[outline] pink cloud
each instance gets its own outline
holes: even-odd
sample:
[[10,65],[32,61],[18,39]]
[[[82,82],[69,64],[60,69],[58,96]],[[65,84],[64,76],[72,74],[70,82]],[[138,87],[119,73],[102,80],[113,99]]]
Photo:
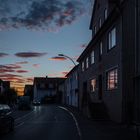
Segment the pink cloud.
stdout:
[[28,73],[28,71],[26,70],[18,70],[15,72],[20,73]]
[[9,74],[0,74],[0,78],[4,77],[2,78],[7,77],[5,78],[9,77],[7,78],[18,77],[23,77],[21,75]]
[[18,62],[15,64],[28,64],[28,61],[23,61],[22,62]]
[[67,60],[65,59],[67,58],[63,57],[55,56],[57,57],[53,57],[48,60],[50,60],[63,61]]
[[8,55],[7,53],[0,53],[0,57],[4,57]]
[[40,67],[40,64],[33,64],[33,67],[38,68]]

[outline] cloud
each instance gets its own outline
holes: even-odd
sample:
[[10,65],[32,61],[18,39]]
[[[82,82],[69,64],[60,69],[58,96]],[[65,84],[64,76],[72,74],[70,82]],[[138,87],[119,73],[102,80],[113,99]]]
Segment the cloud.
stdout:
[[4,77],[3,78],[5,77],[6,78],[19,77],[23,77],[21,75],[9,74],[0,74],[0,78]]
[[26,70],[18,70],[15,72],[20,73],[28,73],[28,71]]
[[26,78],[26,82],[30,82],[29,83],[31,82],[31,84],[34,80],[34,78],[30,77],[32,78]]
[[68,74],[67,70],[66,72],[62,72],[62,75],[66,76]]
[[86,44],[83,44],[79,47],[84,48],[88,47],[87,46]]
[[0,73],[13,72],[15,72],[15,70],[10,69],[0,68]]
[[8,55],[7,53],[0,53],[0,57],[4,57]]
[[16,53],[15,56],[24,58],[37,57],[41,57],[47,54],[48,53],[44,53],[32,52],[19,52],[21,53]]
[[6,70],[4,71],[8,70],[10,70],[8,71],[18,69],[22,68],[22,67],[16,64],[9,64],[5,65],[0,65],[0,70]]
[[40,64],[33,64],[33,67],[38,68],[40,67]]
[[22,62],[18,62],[15,64],[28,64],[28,61],[23,61]]
[[[83,3],[79,1],[75,0],[66,0],[68,1],[62,0],[38,0],[40,1],[35,0],[31,0],[29,1],[25,0],[24,2],[21,0],[14,0],[11,2],[7,0],[4,1],[0,0],[0,3],[4,3],[0,5],[0,13],[1,11],[0,18],[0,29],[15,28],[25,27],[28,29],[40,29],[44,30],[57,27],[61,27],[65,25],[73,23],[76,20],[82,15],[85,13],[85,7]],[[19,3],[23,2],[22,3],[22,4]],[[11,3],[13,2],[14,4]]]
[[57,57],[53,57],[48,60],[50,60],[63,61],[67,60],[65,59],[67,58],[63,57],[55,56]]

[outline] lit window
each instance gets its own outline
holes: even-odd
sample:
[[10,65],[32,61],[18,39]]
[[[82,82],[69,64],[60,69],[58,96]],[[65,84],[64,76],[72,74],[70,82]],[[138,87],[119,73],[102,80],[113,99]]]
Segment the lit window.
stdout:
[[104,11],[104,17],[106,21],[108,14],[107,7]]
[[82,62],[82,71],[84,71],[84,62]]
[[90,67],[89,66],[89,60],[87,56],[86,61],[86,68]]
[[100,17],[99,22],[99,26],[101,29],[102,23],[102,21]]
[[95,63],[95,55],[93,50],[91,53],[91,64]]
[[96,79],[92,79],[91,82],[91,92],[95,92],[96,88]]
[[118,72],[117,68],[114,69],[107,72],[107,90],[112,90],[117,88],[118,86]]
[[113,28],[109,33],[109,48],[107,49],[111,50],[110,49],[116,46],[116,28]]

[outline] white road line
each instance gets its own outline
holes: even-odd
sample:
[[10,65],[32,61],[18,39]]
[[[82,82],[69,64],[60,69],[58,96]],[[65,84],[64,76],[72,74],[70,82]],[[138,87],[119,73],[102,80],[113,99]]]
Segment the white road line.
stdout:
[[17,128],[24,124],[24,122],[21,123],[14,127]]
[[23,116],[16,119],[14,120],[16,121],[20,120],[28,116],[35,111],[32,111],[27,114]]
[[68,112],[72,117],[75,122],[78,133],[78,134],[80,138],[81,140],[82,138],[82,136],[80,128],[78,122],[72,112],[71,112],[66,108],[61,106],[57,106],[60,108]]

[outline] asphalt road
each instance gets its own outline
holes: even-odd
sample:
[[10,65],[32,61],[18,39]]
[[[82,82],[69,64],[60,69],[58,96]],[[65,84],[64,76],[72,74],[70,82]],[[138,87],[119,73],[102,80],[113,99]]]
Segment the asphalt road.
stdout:
[[20,114],[15,120],[15,130],[3,136],[0,136],[0,140],[80,140],[80,130],[78,126],[78,124],[73,114],[64,108],[59,106],[54,105],[50,105],[46,106],[37,106],[33,108],[34,109],[25,113],[24,111],[22,112],[17,113]]

